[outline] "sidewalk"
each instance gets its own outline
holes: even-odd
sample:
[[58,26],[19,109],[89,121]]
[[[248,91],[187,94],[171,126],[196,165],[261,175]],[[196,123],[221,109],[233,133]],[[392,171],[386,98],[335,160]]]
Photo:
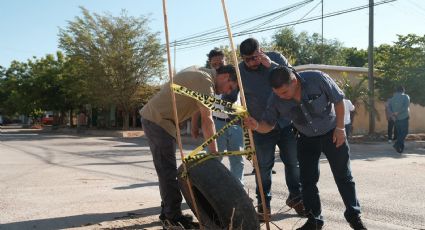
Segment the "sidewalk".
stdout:
[[[44,127],[41,132],[49,132],[62,133],[79,135],[96,136],[118,137],[119,138],[145,138],[143,129],[125,130],[112,130],[90,129],[65,128],[53,129],[50,127]],[[202,138],[194,139],[189,135],[181,135],[182,143],[189,145],[194,145],[198,146],[198,145],[202,144],[203,140]]]

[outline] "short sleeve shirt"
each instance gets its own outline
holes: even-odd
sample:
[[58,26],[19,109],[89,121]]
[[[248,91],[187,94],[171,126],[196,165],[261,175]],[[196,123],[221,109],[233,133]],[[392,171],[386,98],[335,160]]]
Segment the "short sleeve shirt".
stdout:
[[323,135],[336,127],[335,111],[332,108],[332,104],[334,104],[342,101],[344,96],[343,92],[337,85],[334,80],[329,77],[326,73],[319,71],[305,71],[299,73],[298,79],[301,83],[301,99],[299,103],[294,100],[283,100],[273,93],[268,100],[267,108],[261,119],[274,127],[280,117],[286,117],[292,120],[295,127],[303,134],[310,137]]
[[[170,84],[166,83],[162,87],[160,91],[142,108],[141,113],[142,118],[153,122],[165,129],[168,133],[174,137],[176,137],[176,131],[174,119],[171,95]],[[204,68],[190,68],[178,73],[174,78],[174,83],[185,87],[205,95],[214,96],[214,82],[215,72],[216,71]],[[202,104],[194,99],[186,96],[176,94],[176,102],[178,118],[178,123],[179,123],[188,119],[197,111]]]
[[345,110],[344,119],[344,125],[352,124],[351,123],[351,117],[350,113],[355,110],[355,107],[350,100],[346,99],[343,99],[345,109],[344,112]]

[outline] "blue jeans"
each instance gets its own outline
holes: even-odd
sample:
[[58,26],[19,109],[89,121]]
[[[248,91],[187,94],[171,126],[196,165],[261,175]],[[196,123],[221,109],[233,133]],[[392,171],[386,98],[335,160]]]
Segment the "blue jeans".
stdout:
[[397,131],[395,125],[395,121],[391,119],[389,119],[388,122],[388,128],[387,130],[388,140],[396,140],[397,138]]
[[[270,202],[272,197],[271,193],[272,177],[272,171],[275,161],[275,147],[278,146],[280,150],[280,157],[285,166],[285,177],[287,186],[291,197],[297,196],[301,194],[301,187],[299,177],[299,167],[298,165],[295,134],[293,133],[292,126],[290,125],[283,128],[277,127],[270,132],[265,134],[261,134],[256,132],[253,134],[256,151],[257,161],[258,161],[265,198],[267,207],[270,208]],[[257,184],[256,191],[258,203],[259,205],[261,202],[260,195],[258,186]]]
[[395,122],[395,129],[397,133],[397,138],[395,143],[395,147],[398,148],[400,148],[403,152],[404,148],[404,143],[405,139],[408,134],[409,120],[409,118],[405,118],[407,119],[397,120]]
[[341,146],[337,148],[333,142],[333,129],[331,131],[323,135],[315,137],[308,137],[302,134],[300,134],[297,140],[298,152],[298,157],[300,165],[300,177],[303,188],[302,192],[304,205],[305,208],[308,213],[308,219],[317,223],[323,223],[323,218],[321,214],[321,205],[317,183],[319,179],[320,171],[319,162],[321,153],[323,152],[327,158],[335,181],[346,208],[344,215],[347,220],[351,219],[360,214],[360,205],[356,195],[355,184],[351,172],[349,152],[349,147],[347,141]]
[[[241,126],[237,125],[232,125],[220,136],[216,139],[219,152],[230,151],[240,151],[243,146],[243,134]],[[243,176],[244,164],[242,156],[229,156],[230,168],[230,172],[243,184]],[[224,127],[227,123],[225,121],[214,119],[215,127],[217,131]]]

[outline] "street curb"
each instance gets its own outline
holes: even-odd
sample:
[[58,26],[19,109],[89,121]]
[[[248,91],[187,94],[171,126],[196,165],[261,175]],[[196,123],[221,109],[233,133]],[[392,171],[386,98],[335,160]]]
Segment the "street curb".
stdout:
[[[67,128],[61,128],[43,127],[42,132],[49,132],[69,134],[77,135],[92,136],[104,136],[108,137],[127,138],[146,138],[142,129],[135,130],[126,130],[128,131],[120,130],[103,130],[89,129]],[[181,139],[183,144],[193,145],[197,146],[202,144],[203,140],[200,138],[194,140],[191,136],[183,135],[182,134]]]

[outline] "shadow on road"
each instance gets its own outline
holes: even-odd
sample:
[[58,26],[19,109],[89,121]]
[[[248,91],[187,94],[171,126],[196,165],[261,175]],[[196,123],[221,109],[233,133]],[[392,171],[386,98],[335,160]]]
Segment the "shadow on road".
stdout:
[[158,186],[159,184],[159,182],[145,182],[147,183],[132,184],[132,185],[117,187],[116,187],[112,189],[119,190],[135,189],[137,188],[151,186]]
[[[105,213],[86,214],[71,216],[50,218],[44,219],[15,222],[3,224],[0,225],[0,230],[11,230],[34,229],[52,230],[55,229],[63,229],[79,227],[86,227],[98,229],[144,229],[150,227],[157,227],[162,226],[158,218],[153,218],[158,221],[147,223],[134,224],[130,226],[118,227],[102,227],[102,222],[133,219],[132,223],[137,222],[137,219],[141,219],[150,216],[159,216],[162,207],[152,207],[125,212]],[[182,203],[182,210],[190,209],[186,203]]]
[[[106,213],[86,214],[71,216],[50,218],[46,219],[32,220],[18,222],[8,223],[0,225],[0,229],[8,230],[35,229],[43,229],[47,230],[54,229],[63,229],[77,227],[89,226],[96,225],[97,228],[101,228],[101,222],[118,220],[119,219],[135,219],[160,214],[160,207],[150,207],[150,208],[135,210],[127,212]],[[150,223],[153,224],[158,224],[156,223]]]

